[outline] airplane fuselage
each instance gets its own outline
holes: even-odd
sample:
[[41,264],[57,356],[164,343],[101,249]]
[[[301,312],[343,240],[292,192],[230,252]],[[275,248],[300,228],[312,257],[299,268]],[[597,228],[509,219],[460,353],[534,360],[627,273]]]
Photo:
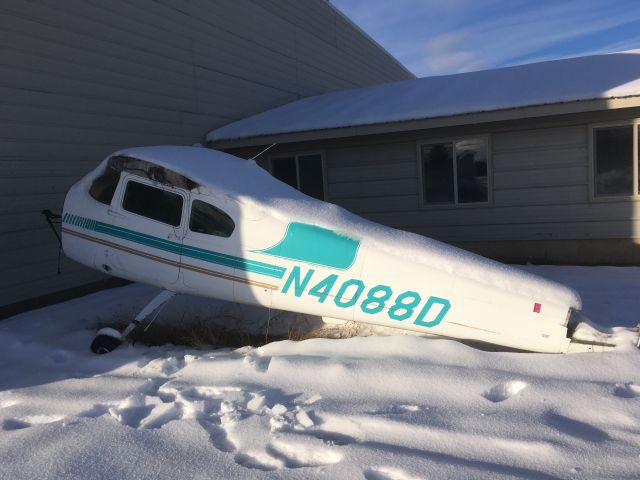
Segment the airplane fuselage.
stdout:
[[489,342],[515,348],[545,352],[564,352],[569,342],[566,327],[571,305],[558,304],[503,290],[443,269],[417,263],[396,252],[371,248],[364,239],[342,229],[338,231],[295,217],[287,218],[194,182],[171,182],[154,171],[143,175],[131,167],[105,177],[104,164],[71,188],[65,200],[62,235],[65,254],[82,264],[114,276],[158,286],[167,290],[345,320],[406,329],[422,333]]

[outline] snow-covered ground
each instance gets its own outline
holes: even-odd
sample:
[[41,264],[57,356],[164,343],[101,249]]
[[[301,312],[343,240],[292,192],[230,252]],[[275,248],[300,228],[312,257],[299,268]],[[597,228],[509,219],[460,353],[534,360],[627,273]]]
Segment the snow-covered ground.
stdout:
[[[601,326],[614,329],[620,345],[611,353],[554,355],[480,351],[457,342],[406,336],[274,342],[258,349],[190,350],[176,346],[120,348],[108,355],[96,356],[87,351],[97,324],[130,317],[156,290],[139,284],[107,291],[0,321],[0,478],[118,478],[190,478],[203,479],[270,478],[398,480],[425,478],[640,478],[640,351],[633,346],[631,329],[640,321],[640,268],[527,266],[526,269],[565,283],[581,292],[586,315]],[[161,313],[168,318],[201,314],[209,307],[200,300],[181,301]]]

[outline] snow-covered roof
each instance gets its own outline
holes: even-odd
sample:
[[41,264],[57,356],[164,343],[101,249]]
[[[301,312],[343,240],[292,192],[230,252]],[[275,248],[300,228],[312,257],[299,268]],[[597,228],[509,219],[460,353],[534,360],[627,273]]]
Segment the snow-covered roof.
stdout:
[[640,50],[572,58],[459,74],[420,78],[336,92],[305,98],[218,128],[208,134],[207,141],[219,141],[298,132],[406,121],[541,105],[599,99],[640,96]]

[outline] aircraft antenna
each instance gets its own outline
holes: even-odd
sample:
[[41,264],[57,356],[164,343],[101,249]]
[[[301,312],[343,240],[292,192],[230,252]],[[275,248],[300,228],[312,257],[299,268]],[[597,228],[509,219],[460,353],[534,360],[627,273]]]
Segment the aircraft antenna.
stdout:
[[270,149],[278,143],[274,143],[272,144],[261,151],[253,157],[248,160],[254,160],[261,155]]

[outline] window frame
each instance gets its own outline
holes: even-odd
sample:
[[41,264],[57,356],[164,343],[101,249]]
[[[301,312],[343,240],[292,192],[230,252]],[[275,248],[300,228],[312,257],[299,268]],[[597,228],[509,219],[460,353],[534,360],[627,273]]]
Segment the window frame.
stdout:
[[[121,176],[120,184],[121,186],[117,205],[120,211],[119,215],[132,215],[177,231],[184,231],[186,214],[186,208],[190,208],[190,204],[188,196],[180,189],[166,185],[131,174]],[[178,195],[182,198],[182,204],[180,222],[177,226],[172,225],[125,209],[124,203],[126,192],[129,182],[136,182],[151,187],[156,188]]]
[[273,176],[273,160],[276,160],[280,158],[287,158],[294,157],[296,169],[296,178],[297,190],[303,193],[300,189],[300,180],[299,157],[315,155],[320,156],[321,160],[323,191],[323,196],[322,201],[327,201],[328,195],[328,187],[326,163],[324,151],[314,150],[310,151],[282,152],[275,154],[269,155],[268,168],[269,173]]
[[[638,183],[640,173],[638,164],[640,152],[638,147],[638,143],[640,139],[640,118],[633,118],[631,119],[589,124],[588,127],[588,163],[589,201],[594,202],[638,201],[640,201],[640,187]],[[632,162],[633,176],[632,183],[634,191],[631,195],[596,195],[596,187],[595,183],[596,179],[595,136],[595,130],[601,128],[623,127],[631,125],[633,134],[632,139],[633,147],[632,145],[633,157]]]
[[[491,135],[486,134],[445,137],[441,137],[425,140],[421,140],[416,142],[418,182],[418,194],[419,208],[424,209],[432,210],[443,209],[476,208],[481,208],[493,205],[493,171],[492,152]],[[458,183],[456,153],[455,143],[472,139],[480,139],[485,140],[487,147],[487,201],[483,202],[458,202]],[[442,143],[452,143],[453,153],[454,203],[425,203],[424,192],[424,177],[422,157],[422,146],[427,145],[439,144]]]

